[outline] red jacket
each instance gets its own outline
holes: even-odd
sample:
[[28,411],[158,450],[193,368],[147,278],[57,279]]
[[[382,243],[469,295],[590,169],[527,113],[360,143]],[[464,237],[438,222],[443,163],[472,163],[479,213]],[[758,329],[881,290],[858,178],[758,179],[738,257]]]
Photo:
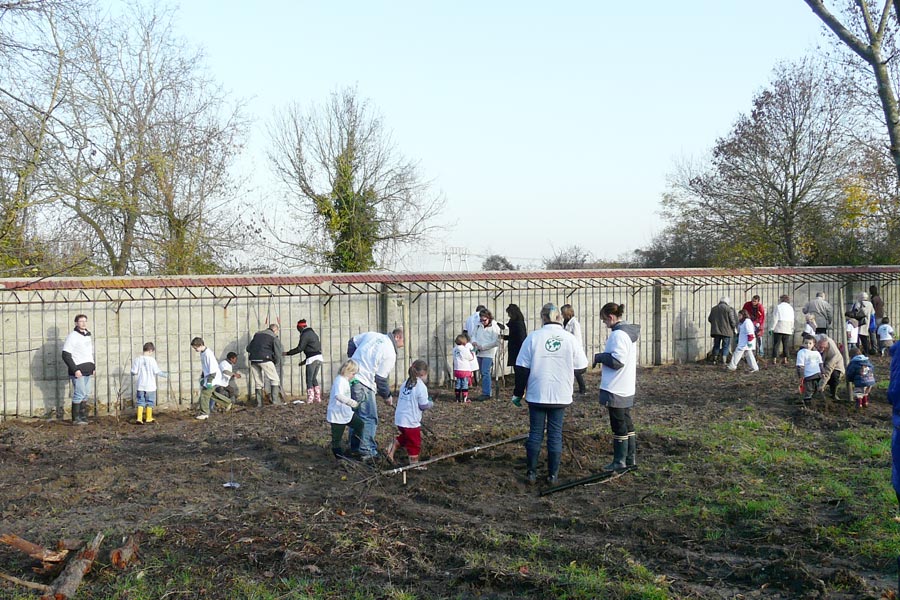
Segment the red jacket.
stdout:
[[765,317],[765,310],[762,302],[758,303],[756,307],[753,306],[752,301],[747,301],[742,307],[750,316],[751,321],[753,322],[757,332],[761,332],[764,331]]

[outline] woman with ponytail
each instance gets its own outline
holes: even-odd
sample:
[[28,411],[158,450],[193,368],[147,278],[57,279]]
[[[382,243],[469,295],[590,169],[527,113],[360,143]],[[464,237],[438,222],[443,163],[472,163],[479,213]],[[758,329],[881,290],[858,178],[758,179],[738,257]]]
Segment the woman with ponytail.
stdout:
[[603,322],[611,331],[603,352],[595,355],[593,365],[602,364],[600,392],[600,404],[608,408],[613,437],[614,460],[602,468],[606,471],[616,471],[635,467],[636,436],[631,416],[636,386],[637,344],[641,326],[627,323],[623,320],[625,304],[608,303],[601,308],[600,317]]
[[428,365],[426,361],[420,359],[413,362],[408,371],[408,378],[401,388],[399,393],[395,415],[395,424],[400,432],[386,451],[386,457],[393,463],[395,451],[399,448],[403,448],[407,451],[411,465],[418,463],[421,449],[421,424],[422,412],[433,407],[433,402],[430,401],[425,383],[428,375]]

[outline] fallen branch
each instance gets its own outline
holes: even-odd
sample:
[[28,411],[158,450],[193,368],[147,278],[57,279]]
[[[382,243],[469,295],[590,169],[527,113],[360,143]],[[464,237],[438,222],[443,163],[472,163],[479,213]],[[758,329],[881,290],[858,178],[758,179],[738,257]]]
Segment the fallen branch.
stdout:
[[615,471],[609,471],[596,474],[580,479],[564,483],[544,490],[538,495],[542,497],[547,495],[581,485],[591,485],[604,484],[618,478],[627,473],[635,469],[637,467],[632,467],[621,470]]
[[110,561],[113,566],[120,569],[125,569],[132,562],[137,559],[138,549],[138,545],[135,536],[129,536],[125,543],[122,547],[114,549],[110,554]]
[[74,596],[83,578],[90,570],[104,538],[104,533],[97,533],[92,542],[83,550],[70,560],[61,574],[50,585],[46,593],[42,596],[40,600],[67,600]]
[[528,434],[523,434],[514,437],[499,441],[443,455],[413,464],[406,466],[382,471],[381,474],[386,475],[392,475],[401,473],[408,470],[420,467],[449,458],[470,453],[475,453],[481,450],[521,440],[527,439]]
[[36,573],[43,574],[49,573],[57,571],[69,553],[64,542],[59,543],[56,550],[50,550],[42,546],[36,544],[12,534],[4,534],[0,536],[0,542],[8,545],[26,554],[30,557],[41,562],[41,566],[32,568]]
[[16,577],[5,574],[0,571],[0,578],[4,579],[18,585],[37,590],[43,592],[48,592],[50,588],[44,584],[36,583],[20,579]]

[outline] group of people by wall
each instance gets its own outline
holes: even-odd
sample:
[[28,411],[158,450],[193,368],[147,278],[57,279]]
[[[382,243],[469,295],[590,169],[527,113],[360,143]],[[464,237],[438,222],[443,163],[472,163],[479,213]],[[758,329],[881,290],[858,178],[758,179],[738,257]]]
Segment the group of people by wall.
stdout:
[[[755,357],[766,358],[765,341],[770,340],[771,347],[767,354],[774,364],[789,364],[797,326],[797,315],[788,294],[783,294],[768,315],[759,295],[755,295],[743,305],[740,311],[733,309],[729,296],[723,296],[711,310],[708,317],[713,345],[707,358],[714,364],[726,364],[730,370],[735,370],[740,360],[745,357],[752,371],[759,370]],[[876,286],[871,286],[869,292],[859,293],[850,309],[841,317],[827,300],[825,292],[820,291],[802,307],[803,325],[802,335],[830,335],[834,337],[838,327],[846,329],[849,350],[860,345],[862,353],[867,355],[881,353],[893,343],[894,332],[889,319],[884,313],[884,304]]]
[[[548,303],[540,309],[541,328],[528,334],[525,316],[515,303],[506,308],[507,324],[497,323],[490,310],[480,304],[456,337],[453,360],[456,400],[468,402],[468,388],[476,374],[480,374],[481,400],[492,399],[494,363],[502,343],[507,347],[506,366],[514,369],[515,383],[512,401],[516,407],[527,406],[529,417],[526,481],[536,483],[538,460],[546,431],[548,455],[547,481],[556,483],[560,466],[564,412],[576,393],[587,393],[584,375],[588,368],[581,325],[572,306]],[[331,428],[331,447],[335,457],[371,462],[382,456],[392,462],[397,449],[405,449],[412,464],[418,462],[421,445],[421,414],[434,406],[427,392],[428,363],[422,359],[414,360],[399,390],[396,407],[388,380],[396,366],[397,350],[404,347],[404,331],[398,327],[390,333],[364,332],[348,340],[347,357],[331,387],[325,417]],[[638,326],[624,322],[624,305],[609,303],[602,307],[599,317],[611,331],[604,351],[595,355],[594,366],[602,366],[599,402],[608,409],[613,436],[613,461],[604,468],[611,471],[635,467],[636,436],[631,416],[636,384]],[[304,318],[296,323],[300,336],[296,347],[285,352],[280,339],[280,324],[274,323],[253,335],[246,347],[252,393],[251,400],[261,407],[268,388],[272,404],[283,404],[281,373],[285,357],[303,353],[301,365],[306,367],[306,400],[309,404],[323,402],[319,379],[323,358],[320,338]],[[198,421],[209,419],[218,403],[225,412],[231,410],[238,398],[237,352],[229,352],[221,362],[202,337],[193,337],[189,345],[200,357]],[[63,345],[62,355],[72,384],[72,423],[87,425],[86,407],[95,370],[93,340],[86,315],[79,314]],[[169,376],[157,365],[154,342],[146,342],[130,368],[135,379],[137,424],[154,423],[153,410],[156,404],[157,378]],[[375,439],[379,420],[377,396],[394,408],[398,434],[384,452],[380,454]]]

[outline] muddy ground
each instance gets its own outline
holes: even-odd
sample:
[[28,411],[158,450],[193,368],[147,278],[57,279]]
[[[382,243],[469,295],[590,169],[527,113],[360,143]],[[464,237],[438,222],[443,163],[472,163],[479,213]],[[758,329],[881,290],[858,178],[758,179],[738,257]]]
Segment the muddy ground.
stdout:
[[[231,585],[237,579],[318,581],[321,597],[345,597],[340,589],[407,590],[414,597],[546,598],[555,596],[537,575],[475,560],[488,538],[498,546],[532,539],[536,561],[564,564],[614,564],[623,550],[661,580],[674,598],[877,598],[897,583],[893,557],[859,559],[820,548],[810,535],[811,523],[846,518],[838,511],[811,511],[768,532],[717,537],[706,535],[690,520],[669,516],[667,504],[679,486],[706,486],[718,476],[709,464],[688,460],[676,478],[653,467],[690,450],[678,437],[640,433],[645,426],[700,427],[709,420],[728,419],[749,404],[785,419],[801,430],[837,429],[861,424],[880,427],[889,435],[889,408],[880,396],[865,413],[841,403],[811,411],[796,400],[793,368],[767,366],[758,374],[733,373],[705,364],[641,369],[635,419],[639,433],[638,470],[609,483],[543,496],[523,482],[524,450],[519,441],[431,465],[427,471],[410,472],[405,486],[399,476],[384,476],[357,464],[338,464],[330,455],[324,404],[241,408],[200,423],[187,415],[157,409],[157,424],[140,426],[105,416],[84,428],[49,420],[7,421],[0,428],[0,529],[46,545],[62,538],[90,539],[98,530],[107,533],[106,552],[127,534],[141,533],[141,564],[150,579],[186,563],[210,569],[211,588],[189,581],[173,583],[171,598],[242,598]],[[500,400],[458,405],[447,390],[434,389],[437,407],[426,416],[423,459],[527,432],[527,412]],[[592,396],[577,399],[567,412],[565,424],[567,443],[560,479],[567,480],[594,474],[611,458],[608,421]],[[79,598],[127,597],[104,557],[84,582]],[[9,548],[0,547],[0,571],[28,579],[41,580],[28,571],[29,561]],[[392,431],[392,410],[380,402],[379,444],[385,447]],[[25,591],[0,581],[0,598]],[[224,489],[223,482],[239,481],[240,489]],[[880,373],[887,373],[887,359],[880,359]],[[588,378],[593,390],[598,379],[595,372]],[[884,463],[884,478],[889,478],[889,460]]]

